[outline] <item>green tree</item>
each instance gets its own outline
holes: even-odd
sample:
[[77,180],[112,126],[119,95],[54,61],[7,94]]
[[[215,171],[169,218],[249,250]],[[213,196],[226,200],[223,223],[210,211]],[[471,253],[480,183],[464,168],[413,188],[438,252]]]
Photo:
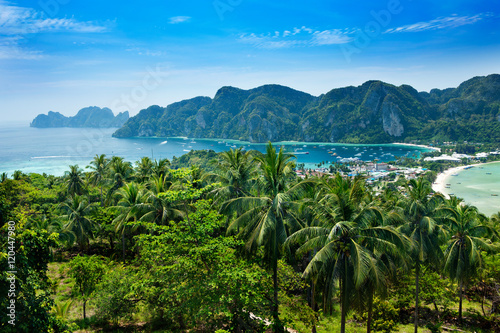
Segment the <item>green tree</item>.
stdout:
[[66,178],[67,190],[70,195],[82,195],[84,192],[85,188],[84,183],[82,179],[82,170],[77,166],[79,165],[71,165],[69,166],[70,170],[65,172]]
[[146,196],[140,186],[135,183],[130,183],[118,190],[118,195],[120,198],[116,207],[120,213],[114,220],[116,232],[121,234],[122,244],[123,260],[125,263],[125,236],[127,228],[127,222],[136,220],[140,213],[141,207],[146,201]]
[[86,303],[91,297],[96,288],[97,285],[101,280],[105,272],[105,266],[101,259],[95,256],[81,256],[79,255],[70,262],[70,268],[69,273],[75,282],[73,291],[83,300],[83,319],[86,320]]
[[82,251],[88,248],[89,240],[93,238],[93,221],[88,216],[93,208],[83,196],[72,196],[67,201],[62,204],[62,208],[67,214],[60,216],[68,222],[64,225],[64,229],[71,232],[75,235],[78,245]]
[[485,224],[481,223],[479,214],[476,207],[458,204],[452,209],[447,209],[448,216],[447,221],[447,226],[451,234],[451,238],[448,242],[444,255],[444,272],[453,280],[458,282],[459,288],[459,321],[462,322],[462,311],[463,289],[473,278],[478,276],[479,270],[482,264],[482,251],[491,251],[496,250],[496,246],[487,237],[494,234],[494,230]]
[[[307,266],[304,272],[304,277],[310,279],[316,284],[320,278],[324,285],[323,296],[323,307],[327,311],[333,295],[334,282],[338,282],[339,286],[341,305],[341,332],[345,332],[346,316],[357,296],[363,295],[367,300],[357,299],[369,305],[368,330],[370,330],[373,295],[377,286],[384,283],[385,278],[384,274],[385,266],[379,258],[379,253],[388,253],[395,256],[399,251],[404,251],[408,242],[391,226],[385,225],[383,212],[371,203],[364,204],[362,200],[363,196],[363,189],[360,179],[351,180],[342,178],[338,173],[335,178],[321,179],[318,188],[319,198],[318,204],[315,209],[318,222],[313,226],[306,227],[292,234],[287,240],[287,244],[297,243],[302,244],[297,251],[297,255],[303,255],[312,251],[317,251]],[[364,295],[360,291],[364,287]]]
[[100,198],[101,206],[105,205],[104,204],[103,199],[103,184],[106,177],[108,161],[105,154],[96,155],[87,168],[91,169],[91,178],[93,185],[100,185]]
[[442,261],[443,257],[443,253],[440,247],[444,240],[444,229],[435,219],[442,207],[444,199],[441,195],[431,195],[432,190],[428,182],[422,178],[410,180],[406,185],[406,191],[407,197],[399,202],[402,213],[401,219],[404,219],[404,224],[399,227],[400,232],[409,237],[413,243],[413,248],[410,254],[415,266],[415,304],[414,333],[418,332],[419,309],[419,281],[421,265],[426,264],[434,265],[436,268]]
[[223,184],[223,186],[217,190],[216,197],[221,197],[226,199],[244,196],[248,196],[250,193],[252,182],[256,175],[254,163],[253,163],[251,154],[249,151],[245,152],[241,148],[233,149],[220,153],[217,168],[219,172],[213,175],[215,179]]
[[280,248],[287,238],[288,230],[295,231],[298,227],[298,222],[287,208],[288,203],[300,196],[301,185],[288,189],[288,181],[294,166],[293,155],[284,153],[281,148],[278,153],[270,142],[266,148],[266,154],[254,158],[262,175],[259,180],[260,189],[266,195],[261,197],[249,196],[234,198],[225,202],[221,210],[230,216],[235,213],[239,216],[229,225],[228,233],[240,233],[247,241],[247,249],[251,251],[258,246],[263,246],[266,260],[273,273],[273,284],[274,294],[271,306],[274,323],[274,330],[279,332],[283,329],[279,319],[278,281],[277,266]]
[[142,157],[140,161],[136,161],[135,174],[136,181],[141,184],[147,181],[151,175],[153,167],[153,163],[149,157]]

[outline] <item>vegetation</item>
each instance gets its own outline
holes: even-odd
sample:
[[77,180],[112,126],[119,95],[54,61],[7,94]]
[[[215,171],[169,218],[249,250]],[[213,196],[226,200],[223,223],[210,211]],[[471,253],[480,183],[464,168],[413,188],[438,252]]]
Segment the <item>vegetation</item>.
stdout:
[[150,136],[166,137],[181,136],[204,138],[224,138],[254,142],[283,141],[293,140],[315,142],[376,143],[403,142],[413,143],[471,142],[500,143],[500,97],[497,92],[500,87],[500,75],[494,74],[485,77],[476,77],[462,83],[459,87],[442,90],[434,89],[429,92],[418,92],[408,85],[396,86],[379,81],[369,81],[357,87],[338,88],[318,97],[278,85],[267,85],[248,90],[226,87],[221,88],[213,99],[206,97],[198,97],[172,104],[164,108],[156,105],[143,110],[137,115],[131,118],[113,135],[117,137]]
[[[438,194],[432,194],[426,177],[404,182],[402,187],[388,187],[376,195],[361,177],[326,176],[301,179],[295,175],[292,156],[268,144],[265,154],[238,149],[219,154],[208,151],[191,153],[174,161],[143,158],[132,165],[120,158],[97,155],[85,172],[75,165],[62,177],[17,172],[14,180],[4,175],[0,184],[0,294],[8,295],[15,280],[15,327],[9,323],[10,297],[0,297],[1,332],[143,331],[150,332],[283,332],[285,328],[303,332],[410,332],[438,332],[442,329],[475,332],[500,331],[500,280],[498,244],[499,216],[486,217],[454,197],[447,199]],[[9,235],[15,238],[15,272],[13,276],[9,250]]]

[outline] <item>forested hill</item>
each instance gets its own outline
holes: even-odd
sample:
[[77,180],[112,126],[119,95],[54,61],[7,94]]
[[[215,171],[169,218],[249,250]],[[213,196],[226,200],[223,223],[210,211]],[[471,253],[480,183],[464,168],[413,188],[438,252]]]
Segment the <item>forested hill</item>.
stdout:
[[43,114],[38,115],[31,123],[30,127],[48,128],[53,127],[86,127],[97,128],[120,127],[129,119],[129,115],[128,111],[122,112],[115,116],[109,108],[101,108],[94,106],[81,109],[75,116],[67,117],[58,112],[49,111],[47,115]]
[[397,86],[379,81],[369,81],[357,87],[338,88],[318,97],[286,87],[277,85],[266,85],[248,90],[231,87],[222,87],[212,99],[208,97],[198,97],[172,104],[166,107],[151,106],[128,120],[125,125],[114,133],[114,137],[183,136],[202,138],[213,138],[236,139],[255,142],[294,140],[316,142],[378,143],[419,140],[500,142],[500,75],[493,74],[485,77],[476,77],[462,83],[459,87],[441,90],[433,89],[430,93],[418,91],[408,85]]

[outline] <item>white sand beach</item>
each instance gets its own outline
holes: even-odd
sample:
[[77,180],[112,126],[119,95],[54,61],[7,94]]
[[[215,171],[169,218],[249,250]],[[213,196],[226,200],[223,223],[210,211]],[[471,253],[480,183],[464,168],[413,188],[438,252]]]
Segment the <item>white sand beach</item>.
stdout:
[[437,151],[440,152],[441,150],[441,148],[434,147],[425,145],[414,144],[406,143],[393,143],[391,144],[397,145],[401,145],[417,147],[424,148]]
[[449,197],[445,190],[446,188],[446,184],[449,183],[449,178],[454,174],[466,168],[471,166],[476,167],[489,164],[496,163],[500,163],[500,161],[493,161],[495,162],[479,163],[466,165],[464,166],[456,167],[448,169],[441,173],[437,175],[435,182],[432,184],[432,188],[435,192],[439,192],[443,194],[446,198],[450,198]]
[[[459,171],[462,170],[468,166],[459,166],[461,167],[456,167],[448,169],[441,173],[437,175],[435,182],[432,184],[432,188],[435,192],[439,192],[442,193],[448,200],[449,196],[445,190],[447,182],[447,179]],[[478,165],[480,164],[476,164],[474,165]]]

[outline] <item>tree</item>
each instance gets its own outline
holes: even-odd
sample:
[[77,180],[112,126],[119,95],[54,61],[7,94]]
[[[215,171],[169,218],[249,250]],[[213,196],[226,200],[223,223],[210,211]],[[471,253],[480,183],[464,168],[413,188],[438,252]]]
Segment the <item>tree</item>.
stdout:
[[132,179],[132,173],[133,169],[130,162],[124,161],[122,157],[113,156],[109,164],[109,176],[112,182],[112,185],[108,193],[108,198],[110,199],[115,191],[121,187],[128,181]]
[[115,224],[115,228],[116,232],[120,232],[122,240],[123,260],[125,263],[125,235],[127,227],[127,222],[132,220],[136,221],[139,214],[140,206],[146,202],[146,197],[141,187],[135,183],[130,183],[119,189],[118,194],[120,198],[116,207],[118,208],[120,214],[114,220]]
[[77,166],[79,165],[71,165],[69,166],[70,170],[65,172],[65,174],[67,178],[66,182],[67,184],[67,190],[70,195],[82,195],[84,192],[84,184],[82,178],[82,170]]
[[86,303],[90,298],[104,274],[105,270],[105,266],[101,259],[95,256],[81,256],[79,255],[70,262],[70,266],[69,275],[75,280],[74,291],[76,294],[80,296],[83,302],[83,319],[86,320]]
[[0,183],[1,183],[5,182],[8,178],[8,174],[4,172],[0,175]]
[[[368,332],[370,325],[373,295],[378,285],[384,284],[384,276],[385,266],[379,258],[381,253],[388,253],[395,256],[399,251],[404,251],[408,242],[391,226],[384,225],[384,216],[380,209],[372,204],[366,204],[362,203],[363,193],[361,179],[344,179],[338,174],[333,178],[319,180],[318,204],[315,208],[316,225],[306,227],[292,234],[287,240],[287,245],[302,244],[297,251],[298,256],[315,251],[314,255],[304,271],[304,277],[312,280],[315,285],[320,279],[324,286],[323,293],[323,308],[328,312],[335,282],[339,283],[341,306],[341,332],[345,332],[346,316],[357,294],[357,301],[367,303],[369,308]],[[369,300],[359,299],[360,295]]]
[[158,177],[165,177],[165,176],[168,172],[168,168],[170,165],[170,161],[167,158],[158,160],[155,159],[152,166],[152,171],[151,169],[152,174]]
[[219,172],[212,175],[215,179],[223,184],[223,186],[217,190],[216,197],[220,197],[226,199],[244,196],[248,196],[250,192],[252,181],[256,176],[254,164],[251,155],[250,151],[244,152],[241,147],[234,150],[232,149],[223,152],[219,154],[220,159],[217,166]]
[[444,199],[441,195],[437,194],[431,195],[432,190],[428,182],[421,178],[417,180],[413,179],[406,184],[406,192],[408,197],[398,203],[402,212],[401,218],[405,221],[398,229],[413,241],[413,248],[410,255],[415,265],[415,304],[414,333],[418,332],[419,283],[420,269],[422,264],[427,263],[436,266],[442,263],[443,253],[440,247],[444,239],[444,228],[434,220],[442,206]]
[[149,157],[142,157],[141,160],[140,160],[136,162],[135,175],[136,181],[141,184],[147,181],[151,175],[152,173],[153,163]]
[[494,251],[496,248],[490,239],[484,238],[495,233],[493,229],[486,225],[481,223],[479,214],[476,208],[472,206],[457,204],[454,208],[445,210],[448,214],[447,221],[447,226],[451,234],[451,237],[447,245],[444,256],[444,271],[453,281],[458,281],[459,287],[459,322],[462,322],[462,311],[463,289],[472,279],[478,275],[478,270],[482,264],[482,256],[481,251]]
[[97,154],[87,167],[92,170],[91,175],[91,179],[94,185],[100,185],[100,196],[101,206],[104,205],[102,193],[103,193],[103,183],[106,177],[108,161],[105,154],[97,155]]
[[93,221],[88,216],[93,207],[83,196],[72,196],[66,202],[62,204],[62,209],[66,211],[66,215],[60,216],[68,222],[64,226],[64,230],[70,231],[74,234],[81,250],[85,250],[89,244],[89,239],[93,238]]
[[223,204],[222,211],[230,216],[236,212],[238,217],[229,225],[228,233],[240,233],[242,237],[246,239],[247,250],[251,251],[258,246],[263,246],[266,260],[273,272],[273,284],[274,294],[271,306],[275,331],[283,331],[279,318],[279,312],[277,264],[281,245],[286,241],[288,230],[295,231],[299,222],[287,211],[287,204],[299,195],[302,185],[288,189],[288,181],[294,166],[293,155],[284,153],[281,148],[278,153],[270,142],[266,148],[266,154],[254,158],[261,172],[261,176],[259,180],[260,189],[266,195],[262,197],[246,196],[228,200]]

